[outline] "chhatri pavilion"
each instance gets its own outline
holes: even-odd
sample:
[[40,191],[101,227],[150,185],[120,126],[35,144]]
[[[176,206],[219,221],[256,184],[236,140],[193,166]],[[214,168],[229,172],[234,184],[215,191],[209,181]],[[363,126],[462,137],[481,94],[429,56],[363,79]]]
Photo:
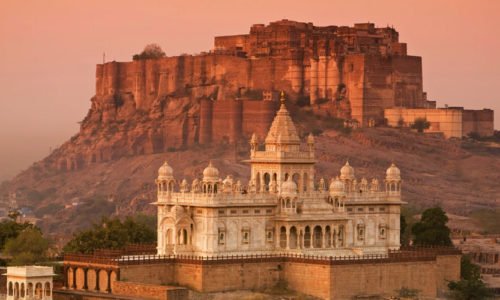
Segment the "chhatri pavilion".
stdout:
[[283,95],[280,108],[265,139],[265,149],[260,151],[257,137],[253,135],[250,141],[251,149],[250,158],[251,174],[249,182],[245,184],[229,175],[223,178],[211,161],[203,172],[203,177],[188,183],[186,179],[179,181],[175,179],[173,170],[166,161],[160,168],[157,180],[158,200],[154,203],[158,208],[158,255],[181,254],[201,256],[244,255],[283,253],[297,253],[324,256],[383,254],[400,247],[400,210],[402,203],[400,170],[393,164],[387,169],[385,179],[381,182],[377,179],[357,179],[353,167],[347,162],[340,170],[340,174],[332,173],[332,180],[315,179],[315,144],[313,135],[308,136],[305,144],[301,144],[296,128],[285,106]]

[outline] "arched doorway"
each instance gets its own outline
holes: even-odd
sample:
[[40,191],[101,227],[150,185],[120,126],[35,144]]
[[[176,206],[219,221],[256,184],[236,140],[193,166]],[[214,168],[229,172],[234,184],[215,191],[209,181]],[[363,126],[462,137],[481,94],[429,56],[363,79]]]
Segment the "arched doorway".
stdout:
[[289,248],[292,249],[296,249],[298,242],[297,244],[298,239],[297,234],[297,230],[295,226],[293,226],[290,228],[289,243]]
[[314,227],[313,242],[313,247],[316,248],[322,248],[322,239],[323,237],[322,230],[321,226],[316,226]]

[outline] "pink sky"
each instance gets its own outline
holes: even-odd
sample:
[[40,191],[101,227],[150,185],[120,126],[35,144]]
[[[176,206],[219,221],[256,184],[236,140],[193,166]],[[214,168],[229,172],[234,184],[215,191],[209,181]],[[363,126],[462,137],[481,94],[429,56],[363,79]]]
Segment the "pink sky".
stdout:
[[[95,63],[101,63],[103,50],[108,60],[128,61],[148,43],[155,42],[161,45],[168,55],[198,52],[212,48],[213,36],[247,33],[251,24],[268,22],[285,18],[293,20],[312,22],[317,25],[352,25],[357,22],[374,22],[378,26],[392,25],[400,32],[400,40],[407,43],[409,54],[423,56],[424,88],[430,99],[437,100],[440,106],[446,104],[478,109],[486,107],[500,111],[498,87],[500,82],[500,0],[461,1],[457,0],[378,0],[274,1],[268,0],[154,1],[102,0],[69,1],[61,0],[34,1],[1,0],[0,5],[0,142],[0,180],[6,179],[48,154],[50,148],[59,145],[78,131],[78,121],[83,119],[90,105],[90,99],[94,94]],[[500,117],[496,117],[495,127],[500,129]]]

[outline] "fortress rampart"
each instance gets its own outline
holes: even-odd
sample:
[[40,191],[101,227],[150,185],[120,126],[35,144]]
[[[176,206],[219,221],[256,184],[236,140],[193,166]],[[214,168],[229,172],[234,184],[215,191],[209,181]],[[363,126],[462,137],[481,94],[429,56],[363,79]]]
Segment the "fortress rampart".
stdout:
[[[446,291],[446,283],[451,280],[458,280],[460,275],[460,252],[453,249],[407,249],[399,251],[393,251],[387,256],[374,255],[363,257],[342,257],[322,258],[304,255],[261,255],[205,258],[201,257],[179,256],[159,257],[155,255],[141,255],[124,259],[72,255],[65,257],[65,282],[67,292],[89,291],[114,294],[113,288],[119,287],[120,292],[126,289],[127,283],[136,288],[142,284],[160,286],[170,285],[183,286],[201,292],[216,292],[236,290],[258,290],[284,284],[297,291],[324,299],[347,299],[357,296],[390,296],[394,291],[406,287],[420,290],[421,299],[433,299]],[[95,277],[84,274],[98,272],[102,269],[110,270],[110,291],[95,289]],[[106,278],[100,286],[107,286]]]

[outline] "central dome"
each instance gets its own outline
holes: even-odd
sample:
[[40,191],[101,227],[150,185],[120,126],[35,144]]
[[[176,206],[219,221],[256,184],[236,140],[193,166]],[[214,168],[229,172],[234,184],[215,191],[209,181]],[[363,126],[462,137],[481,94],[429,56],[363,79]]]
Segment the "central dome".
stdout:
[[203,174],[203,180],[206,181],[210,181],[215,182],[219,180],[219,173],[218,169],[214,167],[211,161],[210,161],[208,166],[204,169]]
[[400,170],[393,162],[390,167],[387,169],[386,174],[386,180],[401,180],[401,177]]
[[173,170],[171,166],[165,161],[163,165],[158,169],[158,179],[165,180],[169,179],[173,179]]
[[344,184],[337,176],[331,183],[329,187],[329,191],[331,196],[336,196],[343,195],[344,193]]
[[280,138],[279,143],[288,144],[300,144],[300,140],[295,126],[284,103],[284,95],[282,92],[281,99],[281,105],[279,110],[271,125],[270,129],[266,138],[265,141],[266,144],[274,144],[278,143],[278,137]]
[[347,161],[345,165],[341,168],[340,173],[340,179],[343,180],[351,180],[355,179],[354,169],[350,166],[349,162]]

